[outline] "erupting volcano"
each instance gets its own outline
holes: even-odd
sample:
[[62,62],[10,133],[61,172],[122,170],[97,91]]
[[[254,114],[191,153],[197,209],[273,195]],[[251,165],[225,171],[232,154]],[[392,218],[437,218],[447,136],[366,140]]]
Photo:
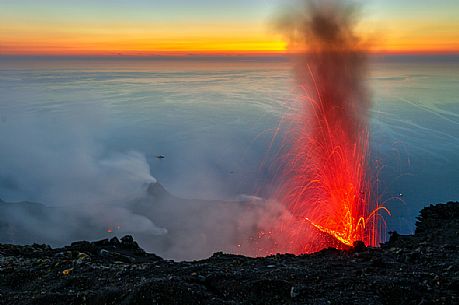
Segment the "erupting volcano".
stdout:
[[286,208],[291,216],[282,221],[275,231],[277,247],[288,252],[305,253],[319,250],[331,246],[341,248],[352,246],[355,241],[362,240],[365,244],[374,246],[380,242],[383,225],[379,211],[387,209],[379,205],[372,181],[369,165],[369,139],[368,116],[370,101],[364,82],[366,57],[360,47],[360,42],[354,31],[354,6],[335,1],[308,2],[307,16],[290,17],[284,22],[296,44],[306,45],[307,49],[298,61],[296,68],[296,74],[301,94],[295,101],[290,114],[287,119],[291,125],[287,134],[288,146],[282,157],[282,182],[276,197]]

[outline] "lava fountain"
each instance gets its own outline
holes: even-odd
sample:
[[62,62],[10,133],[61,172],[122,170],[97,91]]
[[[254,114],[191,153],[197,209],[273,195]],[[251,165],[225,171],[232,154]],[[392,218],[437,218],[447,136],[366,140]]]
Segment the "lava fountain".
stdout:
[[368,119],[370,100],[365,84],[366,66],[366,55],[361,49],[361,43],[354,30],[355,24],[355,6],[337,1],[307,1],[306,15],[291,17],[283,20],[282,26],[287,30],[295,46],[306,46],[306,51],[302,52],[296,67],[296,74],[300,95],[293,104],[291,112],[287,117],[290,127],[287,133],[288,147],[282,155],[282,182],[276,196],[278,201],[282,203],[291,216],[282,220],[275,230],[277,237],[274,251],[298,253],[308,253],[328,247],[345,248],[359,239],[368,245],[376,246],[380,241],[383,221],[379,212],[388,210],[379,204],[377,195],[373,190],[377,188],[372,183],[369,163],[369,136]]

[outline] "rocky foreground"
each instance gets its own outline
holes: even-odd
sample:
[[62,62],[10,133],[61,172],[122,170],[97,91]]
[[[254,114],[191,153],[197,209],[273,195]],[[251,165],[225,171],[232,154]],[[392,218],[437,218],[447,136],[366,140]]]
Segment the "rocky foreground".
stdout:
[[413,304],[417,305],[438,304],[459,304],[459,202],[425,207],[419,216],[415,235],[405,236],[393,233],[389,242],[378,248],[367,248],[360,244],[348,251],[329,249],[313,254],[296,256],[288,254],[257,258],[218,253],[205,260],[189,262],[176,262],[165,260],[153,254],[145,253],[130,236],[95,242],[76,242],[64,248],[53,249],[45,245],[20,246],[0,244],[0,304],[210,304]]

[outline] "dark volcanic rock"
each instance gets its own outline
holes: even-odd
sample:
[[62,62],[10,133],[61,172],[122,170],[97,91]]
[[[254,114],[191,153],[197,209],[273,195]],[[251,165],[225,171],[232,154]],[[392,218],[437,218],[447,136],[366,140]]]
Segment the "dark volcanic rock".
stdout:
[[95,242],[80,241],[63,248],[53,249],[46,245],[19,246],[0,244],[0,304],[255,304],[411,304],[415,305],[440,304],[458,304],[459,278],[459,203],[449,203],[427,207],[422,210],[419,216],[415,235],[408,236],[392,233],[390,241],[379,248],[372,248],[358,242],[351,248],[345,251],[329,248],[313,254],[296,256],[291,254],[277,255],[261,258],[252,258],[236,255],[217,253],[205,260],[189,262],[175,262],[164,260],[153,254],[146,254],[130,236],[102,240]]

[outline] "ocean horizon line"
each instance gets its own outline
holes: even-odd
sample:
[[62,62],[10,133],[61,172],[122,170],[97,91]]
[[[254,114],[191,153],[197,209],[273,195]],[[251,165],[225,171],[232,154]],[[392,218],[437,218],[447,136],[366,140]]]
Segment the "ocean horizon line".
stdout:
[[[286,60],[304,55],[299,53],[231,53],[225,54],[191,53],[185,54],[77,54],[73,55],[63,54],[0,54],[0,59],[45,59],[50,60],[54,59],[61,60],[149,60],[220,60],[224,59],[237,60]],[[411,58],[450,59],[459,60],[459,51],[455,52],[364,52],[371,58]]]

